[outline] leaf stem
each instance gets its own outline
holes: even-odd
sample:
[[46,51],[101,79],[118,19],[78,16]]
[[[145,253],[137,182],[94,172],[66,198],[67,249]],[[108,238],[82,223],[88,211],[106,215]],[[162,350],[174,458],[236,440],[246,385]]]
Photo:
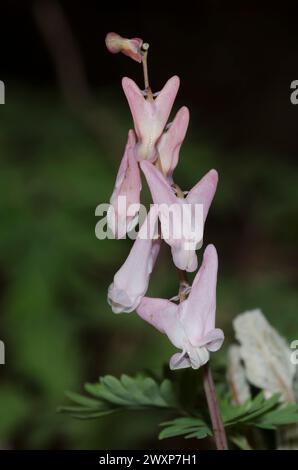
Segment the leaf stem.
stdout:
[[218,402],[214,383],[210,366],[208,361],[202,368],[203,378],[203,383],[209,411],[213,430],[213,434],[217,450],[228,450],[227,440],[225,431],[221,416]]

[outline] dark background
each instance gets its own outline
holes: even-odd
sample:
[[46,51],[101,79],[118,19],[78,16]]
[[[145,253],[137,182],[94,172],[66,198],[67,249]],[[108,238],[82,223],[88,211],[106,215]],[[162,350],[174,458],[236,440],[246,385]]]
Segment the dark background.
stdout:
[[[201,1],[193,4],[116,4],[103,5],[101,1],[11,1],[1,2],[0,55],[0,78],[6,84],[6,104],[0,108],[1,210],[0,251],[0,337],[6,344],[6,365],[0,368],[0,445],[5,448],[144,448],[148,446],[187,445],[181,441],[158,443],[155,439],[160,416],[141,414],[120,418],[108,417],[100,421],[81,423],[54,411],[64,401],[64,389],[81,390],[83,382],[95,380],[105,373],[134,373],[147,368],[160,372],[173,350],[166,340],[132,314],[115,318],[106,303],[106,289],[129,251],[130,241],[97,241],[94,234],[96,204],[109,201],[131,117],[120,85],[121,76],[128,75],[142,87],[142,71],[140,66],[122,55],[111,55],[104,47],[106,32],[115,31],[126,37],[138,36],[150,43],[149,70],[152,88],[157,92],[171,75],[178,74],[182,81],[174,111],[186,104],[191,112],[190,126],[175,177],[184,190],[190,188],[212,166],[219,170],[220,184],[206,225],[205,242],[214,242],[219,252],[218,324],[227,335],[226,347],[213,358],[224,365],[227,345],[233,340],[232,318],[243,310],[259,307],[275,327],[289,340],[297,338],[297,209],[298,183],[296,162],[298,149],[297,128],[298,108],[290,103],[290,83],[298,78],[298,50],[297,7],[294,2],[278,3]],[[150,294],[171,298],[177,288],[175,274],[169,267],[169,253],[165,248],[150,283]]]

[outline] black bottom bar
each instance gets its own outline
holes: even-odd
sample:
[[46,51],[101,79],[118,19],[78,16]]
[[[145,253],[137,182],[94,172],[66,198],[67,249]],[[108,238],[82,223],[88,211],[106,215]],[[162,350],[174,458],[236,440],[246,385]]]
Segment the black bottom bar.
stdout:
[[158,465],[162,466],[175,465],[191,466],[195,465],[216,464],[238,464],[243,462],[248,465],[263,464],[269,464],[272,460],[275,465],[281,464],[284,468],[288,463],[297,463],[298,455],[295,451],[198,451],[200,452],[186,451],[180,452],[176,450],[172,451],[171,450],[163,451],[158,450],[130,451],[123,450],[111,451],[107,450],[75,451],[64,450],[58,451],[20,451],[2,450],[0,453],[0,465],[18,465],[43,468],[44,466],[69,465],[73,467],[79,467],[92,466],[96,467],[107,466],[133,469],[150,465]]

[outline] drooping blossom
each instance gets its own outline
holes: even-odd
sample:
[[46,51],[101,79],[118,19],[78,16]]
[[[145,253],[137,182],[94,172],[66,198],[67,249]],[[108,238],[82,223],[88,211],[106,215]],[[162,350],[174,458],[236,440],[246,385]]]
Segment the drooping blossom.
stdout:
[[196,369],[208,362],[210,356],[210,352],[217,351],[221,346],[224,339],[224,335],[221,329],[215,328],[216,300],[216,292],[218,261],[216,249],[213,245],[208,245],[205,250],[202,264],[194,279],[188,298],[178,305],[166,299],[152,298],[144,297],[137,309],[138,315],[153,326],[162,333],[166,334],[174,346],[182,351],[174,354],[170,360],[170,369],[177,369],[191,367]]
[[141,49],[143,42],[143,40],[139,38],[135,38],[129,39],[121,37],[118,33],[111,32],[107,34],[105,41],[107,48],[111,53],[117,53],[121,52],[136,61],[140,63],[142,60]]
[[116,238],[123,238],[137,223],[140,200],[141,182],[139,166],[135,156],[135,149],[136,141],[134,131],[130,130],[128,134],[128,138],[125,150],[117,175],[114,189],[110,201],[111,206],[108,212],[107,217],[108,225]]
[[173,182],[172,175],[178,163],[179,157],[179,151],[185,137],[189,122],[189,112],[188,108],[184,106],[177,113],[172,123],[167,131],[163,133],[157,145],[157,148],[161,166],[161,169],[163,173],[168,179],[171,184]]
[[114,313],[129,312],[135,310],[146,293],[148,287],[150,275],[153,269],[160,247],[160,239],[154,237],[157,232],[157,211],[153,208],[148,214],[143,224],[126,260],[114,277],[113,281],[108,290],[108,301]]
[[[211,170],[191,189],[185,198],[177,197],[174,189],[156,166],[149,162],[144,161],[140,164],[145,176],[152,196],[153,202],[159,206],[159,216],[161,224],[161,231],[164,239],[171,247],[174,264],[180,269],[192,272],[197,269],[197,260],[196,249],[201,245],[205,220],[217,187],[218,177],[216,170]],[[198,211],[202,205],[202,212]]]
[[136,134],[138,139],[137,148],[137,160],[143,160],[145,159],[153,161],[157,158],[157,153],[156,144],[162,133],[167,123],[175,98],[179,88],[180,81],[177,76],[173,76],[166,84],[155,99],[147,99],[134,81],[126,77],[122,81],[122,86],[128,102],[132,115]]

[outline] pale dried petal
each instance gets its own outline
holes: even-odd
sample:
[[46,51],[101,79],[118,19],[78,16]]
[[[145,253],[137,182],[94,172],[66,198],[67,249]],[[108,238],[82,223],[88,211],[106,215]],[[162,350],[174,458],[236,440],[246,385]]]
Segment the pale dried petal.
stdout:
[[237,316],[233,321],[236,337],[240,343],[241,355],[245,365],[246,373],[248,379],[250,383],[264,391],[267,397],[275,393],[280,393],[285,401],[294,401],[293,384],[293,380],[296,368],[292,363],[290,359],[291,350],[286,342],[274,328],[269,323],[261,311],[258,309],[245,312]]

